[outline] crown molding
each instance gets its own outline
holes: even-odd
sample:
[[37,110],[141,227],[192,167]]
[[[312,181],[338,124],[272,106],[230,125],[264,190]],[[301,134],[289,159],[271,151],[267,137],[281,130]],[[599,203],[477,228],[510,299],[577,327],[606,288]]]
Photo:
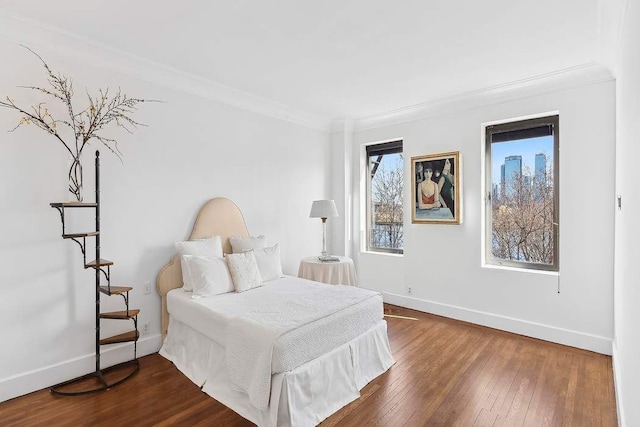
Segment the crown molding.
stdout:
[[40,47],[55,51],[63,55],[82,59],[97,67],[113,71],[172,89],[255,113],[322,131],[336,132],[345,130],[345,124],[349,123],[357,131],[414,121],[503,102],[524,98],[614,79],[609,69],[595,62],[588,63],[520,80],[460,94],[365,117],[334,119],[300,110],[254,94],[231,87],[112,47],[0,8],[0,38],[14,43],[27,45],[34,48]]
[[62,55],[81,59],[90,63],[94,66],[137,78],[148,82],[252,112],[322,131],[329,131],[331,122],[329,118],[297,109],[251,93],[222,84],[130,53],[64,30],[8,11],[0,7],[0,38],[18,44],[27,45],[32,48],[44,48],[55,51]]
[[[435,100],[382,113],[354,119],[353,124],[355,131],[359,131],[414,121],[482,107],[494,104],[541,95],[580,86],[614,80],[611,72],[605,66],[592,62],[508,83]],[[344,121],[340,119],[331,122],[331,132],[339,132]]]
[[622,48],[622,34],[627,13],[628,7],[628,0],[598,0],[598,20],[597,24],[598,44],[598,61],[611,69],[614,77],[617,75],[620,57],[620,52]]

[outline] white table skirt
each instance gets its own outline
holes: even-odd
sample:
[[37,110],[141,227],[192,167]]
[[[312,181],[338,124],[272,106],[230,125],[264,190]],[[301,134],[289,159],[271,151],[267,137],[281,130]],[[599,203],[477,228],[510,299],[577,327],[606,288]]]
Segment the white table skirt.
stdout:
[[338,285],[338,284],[356,286],[356,276],[354,264],[351,258],[340,256],[340,261],[328,262],[321,262],[316,255],[311,257],[307,257],[301,260],[298,273],[298,277],[330,284]]

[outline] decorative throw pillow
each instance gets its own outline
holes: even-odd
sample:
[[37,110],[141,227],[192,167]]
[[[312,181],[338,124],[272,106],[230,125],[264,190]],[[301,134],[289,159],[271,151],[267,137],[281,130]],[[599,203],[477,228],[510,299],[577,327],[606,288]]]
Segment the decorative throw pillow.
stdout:
[[263,282],[265,282],[283,277],[283,274],[281,264],[279,243],[274,245],[275,246],[255,249],[254,252],[258,268]]
[[[176,250],[182,259],[182,255],[192,255],[218,257],[223,258],[222,241],[221,236],[215,236],[210,238],[180,242],[176,242],[175,245]],[[188,291],[192,291],[192,281],[185,268],[182,269],[183,283],[183,290]]]
[[254,236],[242,237],[238,236],[230,237],[230,244],[231,244],[233,253],[238,253],[248,251],[253,249],[262,248],[266,247],[266,236],[262,235]]
[[226,255],[229,271],[231,275],[236,292],[243,292],[263,285],[262,280],[257,264],[255,255],[253,251],[245,251],[247,252],[236,253]]
[[234,290],[234,286],[225,259],[217,257],[192,255],[182,255],[182,266],[183,272],[186,270],[192,282],[193,292],[192,298],[200,298],[230,292]]

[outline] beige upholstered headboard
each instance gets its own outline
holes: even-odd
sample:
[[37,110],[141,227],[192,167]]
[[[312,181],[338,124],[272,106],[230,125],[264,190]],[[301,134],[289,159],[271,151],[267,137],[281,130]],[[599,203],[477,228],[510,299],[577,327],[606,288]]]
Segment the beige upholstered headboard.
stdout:
[[[221,236],[224,254],[232,252],[228,237],[237,236],[249,236],[241,210],[231,200],[224,198],[215,198],[208,201],[200,210],[194,224],[189,240],[193,240],[216,236]],[[174,255],[168,263],[162,267],[157,276],[156,285],[162,300],[162,334],[166,336],[169,320],[166,296],[169,291],[176,288],[183,287],[181,265],[178,255]]]

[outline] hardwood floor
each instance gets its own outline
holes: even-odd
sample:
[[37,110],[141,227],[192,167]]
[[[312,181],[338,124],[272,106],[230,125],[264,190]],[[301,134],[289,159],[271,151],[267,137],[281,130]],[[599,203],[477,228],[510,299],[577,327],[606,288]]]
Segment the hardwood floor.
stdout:
[[[617,426],[616,409],[610,357],[398,307],[385,305],[392,352],[397,362],[388,372],[374,380],[361,391],[362,396],[324,421],[321,426],[530,426],[559,425],[574,426]],[[0,426],[138,426],[149,425],[172,426],[249,426],[253,425],[203,393],[169,362],[157,354],[140,358],[140,372],[131,380],[106,392],[77,397],[56,397],[44,389],[0,404]]]

